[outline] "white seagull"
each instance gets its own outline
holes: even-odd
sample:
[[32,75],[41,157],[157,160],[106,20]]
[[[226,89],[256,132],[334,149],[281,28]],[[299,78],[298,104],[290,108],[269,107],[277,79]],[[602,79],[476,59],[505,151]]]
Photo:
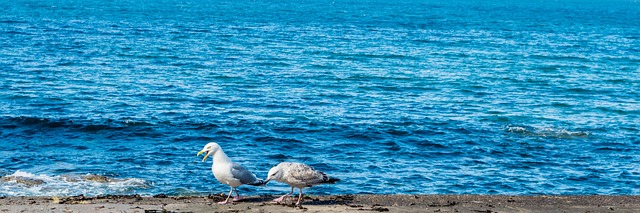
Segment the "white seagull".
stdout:
[[327,176],[324,172],[316,170],[309,166],[301,163],[283,162],[270,169],[267,179],[264,182],[264,184],[272,180],[288,184],[291,188],[291,192],[280,197],[272,201],[279,203],[292,194],[295,188],[299,188],[300,191],[298,200],[296,205],[299,206],[303,198],[302,188],[309,187],[320,184],[334,183],[340,180],[338,179]]
[[202,161],[205,162],[208,156],[212,154],[213,161],[212,168],[211,168],[213,175],[219,182],[230,186],[231,188],[229,195],[225,201],[217,203],[220,204],[226,204],[234,191],[236,191],[236,196],[232,201],[237,201],[242,199],[236,188],[241,185],[245,184],[257,186],[264,185],[264,181],[258,178],[250,171],[245,168],[241,165],[232,161],[223,151],[217,143],[211,142],[204,146],[202,150],[197,153],[198,156],[205,152],[206,154]]

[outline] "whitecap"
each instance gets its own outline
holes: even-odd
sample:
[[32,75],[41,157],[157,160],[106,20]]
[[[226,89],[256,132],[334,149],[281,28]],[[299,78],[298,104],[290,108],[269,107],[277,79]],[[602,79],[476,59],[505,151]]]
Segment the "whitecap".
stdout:
[[[44,174],[35,174],[18,170],[12,174],[2,177],[0,184],[0,196],[70,196],[83,194],[89,196],[108,194],[137,194],[146,189],[153,187],[153,183],[139,178],[113,178],[91,174],[80,175],[74,174],[54,175],[52,176]],[[99,180],[95,178],[86,178],[89,177],[104,177]]]
[[539,127],[517,126],[507,126],[506,129],[507,132],[518,134],[526,136],[548,137],[557,138],[569,138],[588,137],[591,133],[587,131],[573,131],[566,129],[562,128],[550,127]]

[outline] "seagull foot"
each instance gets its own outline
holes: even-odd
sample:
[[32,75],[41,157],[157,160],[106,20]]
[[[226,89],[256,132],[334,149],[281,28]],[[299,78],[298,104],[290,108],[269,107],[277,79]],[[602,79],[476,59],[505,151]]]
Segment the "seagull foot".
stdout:
[[221,201],[223,202],[219,202],[216,204],[225,205],[223,204],[227,204],[230,202],[226,201]]
[[280,202],[284,201],[284,199],[288,196],[282,196],[278,198],[273,200],[272,202],[280,203]]
[[239,196],[237,197],[236,197],[232,200],[235,201],[239,201],[243,199],[243,197]]

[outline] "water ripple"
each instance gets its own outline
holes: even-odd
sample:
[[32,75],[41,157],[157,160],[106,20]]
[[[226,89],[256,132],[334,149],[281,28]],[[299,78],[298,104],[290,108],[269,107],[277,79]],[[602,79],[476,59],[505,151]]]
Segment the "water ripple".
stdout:
[[[211,177],[209,164],[194,155],[205,142],[218,141],[230,156],[263,177],[271,166],[283,161],[297,161],[311,164],[344,181],[339,184],[309,190],[311,194],[386,193],[430,194],[639,194],[638,178],[640,114],[639,37],[638,13],[638,2],[620,1],[605,5],[597,2],[569,1],[558,2],[380,1],[365,2],[329,1],[225,3],[183,2],[168,5],[163,1],[133,3],[126,1],[81,1],[71,5],[49,0],[33,2],[1,1],[0,7],[9,12],[0,15],[0,114],[0,155],[0,177],[18,176],[50,181],[45,186],[60,195],[82,192],[86,195],[105,193],[195,195],[219,191],[222,186]],[[0,195],[50,195],[10,180],[0,183]],[[131,180],[114,183],[73,182],[63,177],[104,173],[106,177]],[[280,188],[244,188],[248,194],[275,194]],[[61,185],[77,187],[66,192]],[[211,182],[204,189],[200,182]]]

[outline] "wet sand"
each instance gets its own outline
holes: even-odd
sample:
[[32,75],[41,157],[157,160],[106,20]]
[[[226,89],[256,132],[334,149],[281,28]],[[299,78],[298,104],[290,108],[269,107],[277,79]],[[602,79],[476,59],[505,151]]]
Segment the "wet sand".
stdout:
[[169,197],[161,194],[151,197],[144,197],[137,195],[112,195],[92,197],[79,196],[65,197],[0,197],[0,212],[60,212],[64,213],[81,212],[136,212],[140,213],[167,212],[472,212],[476,213],[505,212],[640,212],[640,196],[513,196],[491,195],[344,195],[322,196],[307,196],[301,208],[294,206],[295,199],[289,199],[286,204],[275,204],[270,202],[275,196],[248,197],[242,201],[231,204],[221,205],[215,203],[224,200],[223,195],[211,195],[204,197]]

